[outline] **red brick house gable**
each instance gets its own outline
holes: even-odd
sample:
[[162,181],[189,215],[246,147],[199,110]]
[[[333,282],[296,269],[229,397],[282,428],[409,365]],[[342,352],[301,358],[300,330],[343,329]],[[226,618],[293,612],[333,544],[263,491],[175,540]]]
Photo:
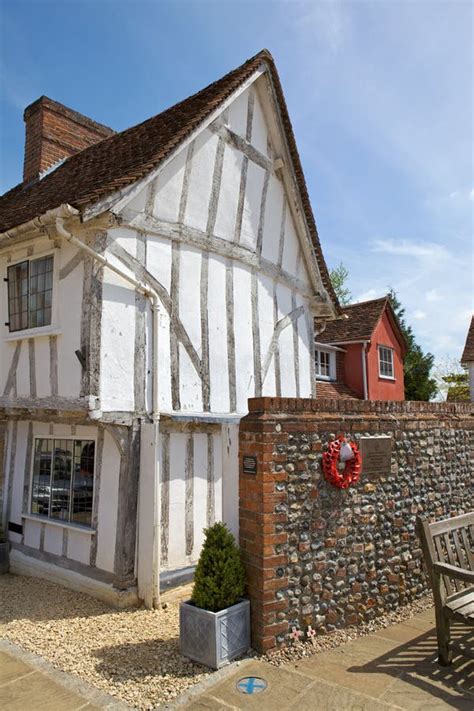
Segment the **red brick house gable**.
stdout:
[[318,397],[355,398],[373,400],[404,400],[404,385],[403,362],[407,347],[404,337],[388,296],[382,298],[354,304],[344,307],[342,318],[327,323],[324,328],[316,323],[316,372]]

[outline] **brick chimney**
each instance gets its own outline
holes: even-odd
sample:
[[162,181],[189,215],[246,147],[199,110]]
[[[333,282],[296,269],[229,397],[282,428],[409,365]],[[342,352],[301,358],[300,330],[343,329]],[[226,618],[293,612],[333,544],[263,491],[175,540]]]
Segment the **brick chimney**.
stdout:
[[34,181],[45,171],[63,159],[68,157],[101,140],[114,134],[113,130],[86,117],[47,97],[42,96],[24,110],[25,132],[25,148],[23,178],[24,185]]

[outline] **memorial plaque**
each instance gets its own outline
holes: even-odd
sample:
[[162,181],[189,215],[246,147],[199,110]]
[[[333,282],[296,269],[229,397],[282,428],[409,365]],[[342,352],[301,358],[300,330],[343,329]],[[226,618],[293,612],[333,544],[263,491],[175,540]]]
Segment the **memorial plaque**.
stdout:
[[257,474],[257,456],[245,455],[243,458],[243,473],[252,474]]
[[360,437],[360,449],[362,457],[362,474],[372,476],[385,476],[390,475],[391,469],[391,461],[392,439],[390,436],[376,436],[372,437]]

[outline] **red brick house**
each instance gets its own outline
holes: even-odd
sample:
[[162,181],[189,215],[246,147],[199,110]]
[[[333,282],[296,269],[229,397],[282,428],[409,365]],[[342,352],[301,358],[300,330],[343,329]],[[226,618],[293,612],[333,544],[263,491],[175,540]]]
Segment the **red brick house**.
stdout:
[[404,382],[403,361],[406,351],[406,343],[388,296],[382,298],[354,304],[344,307],[342,318],[323,324],[316,323],[315,350],[315,359],[317,386],[317,397],[340,398],[354,398],[372,400],[404,400]]

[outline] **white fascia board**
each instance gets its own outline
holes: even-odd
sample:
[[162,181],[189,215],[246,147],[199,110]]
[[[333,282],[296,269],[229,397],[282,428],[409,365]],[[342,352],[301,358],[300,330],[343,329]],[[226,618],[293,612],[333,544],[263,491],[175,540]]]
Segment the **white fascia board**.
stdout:
[[370,344],[371,341],[366,339],[360,339],[358,340],[338,341],[334,341],[336,342],[340,345],[361,344]]
[[314,289],[318,293],[323,292],[327,297],[327,303],[331,305],[332,316],[337,316],[336,310],[324,287],[314,246],[310,237],[310,232],[298,185],[293,162],[289,148],[273,81],[270,72],[268,78],[270,93],[272,102],[275,107],[278,120],[278,134],[282,136],[283,146],[285,153],[284,164],[281,170],[284,184],[293,199],[288,201],[293,218],[297,227],[298,234]]
[[320,350],[334,351],[341,352],[346,352],[346,349],[341,348],[336,346],[321,342],[315,341],[315,347]]
[[164,168],[204,130],[241,94],[263,74],[268,70],[263,62],[262,65],[226,99],[190,134],[162,161],[149,173],[145,177],[130,185],[105,197],[89,207],[84,209],[82,216],[84,222],[88,221],[105,210],[109,210],[117,216],[123,209],[149,182],[153,181]]

